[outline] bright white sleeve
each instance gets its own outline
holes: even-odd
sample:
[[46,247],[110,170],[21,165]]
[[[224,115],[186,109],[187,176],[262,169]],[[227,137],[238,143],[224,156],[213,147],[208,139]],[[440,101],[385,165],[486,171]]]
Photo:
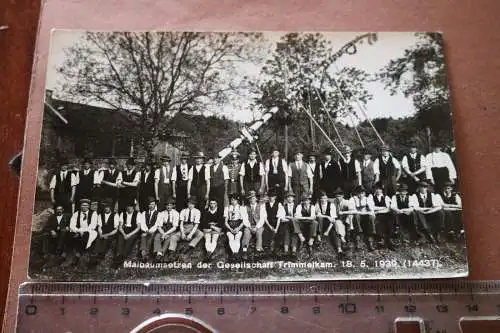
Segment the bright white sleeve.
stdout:
[[295,210],[294,217],[298,217],[298,218],[302,217],[301,210],[302,212],[302,205],[301,204],[297,205],[297,206]]
[[265,171],[263,163],[259,162],[258,161],[259,165],[259,174],[260,176],[264,176],[265,175]]
[[357,159],[354,160],[355,168],[355,172],[357,173],[361,172],[361,168],[360,163]]
[[432,153],[431,153],[426,156],[426,178],[432,180],[433,180],[432,173],[431,169],[432,169],[433,164],[432,163]]
[[390,208],[391,206],[391,198],[389,196],[385,196],[385,203],[387,208]]
[[405,170],[409,170],[408,160],[406,155],[404,156],[403,157],[401,161],[401,167]]
[[55,189],[56,185],[56,175],[53,175],[50,182],[49,187],[51,189]]
[[245,176],[245,163],[242,163],[240,168],[239,175],[241,176]]
[[292,164],[290,163],[287,169],[287,175],[288,177],[292,177]]
[[228,180],[230,179],[228,167],[225,165],[223,165],[222,168],[224,180]]
[[455,179],[457,178],[457,174],[456,169],[451,158],[449,154],[445,153],[445,162],[448,169],[450,179],[454,180]]
[[435,193],[431,193],[433,202],[433,207],[442,207],[444,203],[443,202],[441,195]]
[[71,233],[72,232],[77,232],[79,229],[76,228],[78,213],[79,212],[74,212],[70,220],[70,225],[69,225]]
[[114,228],[117,229],[119,227],[120,223],[120,218],[118,214],[115,214],[114,217]]
[[205,179],[206,181],[210,180],[211,177],[210,172],[210,167],[205,167]]
[[390,201],[390,207],[393,209],[398,209],[397,204],[397,199],[395,195],[394,195]]
[[399,162],[396,158],[393,157],[392,160],[395,168],[397,169],[401,169],[401,166]]
[[156,169],[154,173],[154,178],[155,180],[159,180],[160,178],[160,168],[158,169]]
[[278,207],[277,216],[275,216],[279,219],[281,218],[285,218],[286,215],[284,207],[281,203],[278,202]]
[[415,208],[419,207],[418,198],[417,200],[416,194],[414,194],[409,197],[409,206],[413,208]]
[[459,205],[461,208],[462,206],[462,202],[461,198],[459,194],[454,195],[456,196],[456,201],[458,206]]
[[267,219],[267,212],[264,205],[260,205],[260,218],[258,223],[256,227],[258,228],[263,227],[265,222]]
[[248,216],[246,207],[240,206],[240,216],[243,222],[243,225],[250,227],[249,217]]
[[377,157],[373,163],[374,174],[378,174],[380,173],[379,168],[379,163],[380,163],[378,158]]
[[[194,166],[193,165],[190,169],[189,167],[188,174],[188,180],[191,180],[192,182],[193,178],[193,170]],[[155,180],[156,178],[156,172],[155,174]]]
[[373,197],[374,196],[370,195],[366,198],[368,208],[370,209],[368,210],[374,210],[374,206],[375,206],[374,202]]
[[171,181],[177,181],[177,169],[174,165],[173,168],[171,176]]

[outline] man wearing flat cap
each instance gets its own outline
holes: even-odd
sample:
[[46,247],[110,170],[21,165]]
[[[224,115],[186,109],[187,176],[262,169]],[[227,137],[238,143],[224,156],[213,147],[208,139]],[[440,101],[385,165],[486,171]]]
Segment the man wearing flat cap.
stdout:
[[85,158],[82,164],[83,168],[76,173],[77,182],[75,196],[75,202],[79,202],[80,199],[85,198],[95,198],[94,188],[98,181],[96,176],[96,172],[92,168],[92,163],[89,158]]
[[83,254],[90,248],[97,237],[97,233],[96,229],[98,221],[98,214],[90,212],[90,200],[85,198],[80,200],[80,208],[71,216],[69,228],[71,233],[72,243],[75,254],[73,264],[76,265]]
[[348,197],[352,196],[354,188],[362,184],[361,169],[359,161],[352,156],[352,149],[348,146],[344,146],[344,157],[339,160],[340,167],[341,169],[342,187],[347,198]]
[[117,165],[115,159],[109,159],[107,162],[107,168],[102,171],[101,192],[102,198],[111,198],[113,203],[113,209],[114,211],[118,198],[119,184],[122,179],[122,174],[116,167]]
[[376,181],[381,183],[387,195],[392,196],[396,193],[396,185],[400,178],[401,174],[401,167],[399,161],[390,154],[390,149],[387,145],[383,145],[380,149],[381,153],[379,157],[375,160],[374,164],[374,168],[380,172],[376,175]]
[[401,162],[401,166],[406,176],[406,182],[408,186],[409,193],[414,194],[418,186],[418,183],[426,179],[426,160],[424,155],[418,152],[417,143],[416,139],[410,142],[410,152],[404,155]]
[[140,181],[140,173],[136,170],[135,165],[135,161],[132,157],[126,160],[126,166],[124,171],[122,173],[122,178],[119,184],[120,188],[119,197],[119,211],[122,212],[126,209],[127,206],[131,204],[135,205],[137,201],[137,187]]
[[441,241],[442,234],[444,231],[445,215],[443,209],[443,202],[441,197],[438,193],[433,193],[428,190],[430,184],[422,180],[419,184],[417,192],[413,195],[412,204],[413,202],[419,229],[423,231],[429,242],[433,243]]
[[265,181],[264,177],[265,173],[263,165],[260,161],[257,160],[257,154],[256,149],[252,147],[249,151],[248,160],[241,165],[240,172],[240,179],[241,193],[244,195],[250,191],[254,191],[257,193],[262,193],[264,189]]
[[284,192],[288,185],[287,169],[288,169],[286,160],[280,157],[280,153],[277,147],[271,147],[271,158],[265,161],[265,174],[266,192],[272,189],[276,191],[278,201],[283,201],[284,197]]
[[138,195],[139,207],[141,212],[142,212],[148,209],[148,197],[155,197],[155,182],[154,175],[155,173],[153,161],[147,160],[144,164],[142,169],[140,173],[140,179]]
[[155,194],[158,205],[158,209],[161,211],[165,210],[166,206],[166,200],[170,197],[176,197],[175,188],[175,181],[172,180],[172,178],[175,168],[170,164],[171,160],[170,156],[165,155],[161,157],[161,166],[155,172]]
[[75,188],[78,181],[76,176],[68,168],[70,163],[65,159],[59,159],[59,169],[52,177],[49,186],[51,196],[51,200],[54,208],[58,206],[62,206],[65,212],[70,213],[72,212],[72,204],[75,198]]
[[312,193],[314,184],[313,183],[313,173],[309,166],[303,161],[303,155],[301,151],[297,151],[295,154],[295,161],[290,163],[288,168],[289,186],[289,190],[293,192],[300,198],[305,193]]
[[321,190],[325,191],[328,197],[330,198],[334,197],[334,191],[343,185],[342,181],[341,170],[339,162],[333,159],[333,154],[331,149],[327,148],[323,153],[323,160],[320,165],[321,165],[322,175],[319,186]]
[[195,204],[198,210],[205,209],[207,201],[209,197],[211,186],[210,172],[210,168],[203,164],[206,158],[204,152],[199,152],[193,156],[195,163],[189,170],[188,179],[188,199],[192,197],[196,197]]

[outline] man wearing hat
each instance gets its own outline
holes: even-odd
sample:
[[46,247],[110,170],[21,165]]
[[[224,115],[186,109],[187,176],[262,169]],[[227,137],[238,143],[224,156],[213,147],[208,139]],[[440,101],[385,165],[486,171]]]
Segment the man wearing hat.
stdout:
[[321,167],[321,164],[316,162],[316,158],[317,154],[316,152],[312,152],[308,154],[308,162],[307,164],[311,170],[311,171],[313,175],[313,183],[312,200],[313,204],[316,203],[319,195],[319,186],[321,179],[323,176],[323,171]]
[[349,204],[353,213],[353,222],[355,241],[355,247],[359,249],[361,242],[361,235],[363,235],[369,251],[374,251],[374,237],[376,233],[375,224],[375,217],[373,196],[369,194],[367,195],[365,190],[361,185],[354,188],[354,195],[349,200]]
[[314,243],[314,240],[317,236],[318,223],[317,218],[317,213],[315,209],[315,206],[311,204],[311,195],[305,191],[302,195],[302,199],[300,204],[296,208],[293,223],[295,237],[292,238],[292,255],[296,256],[297,246],[298,248],[297,239],[302,243],[306,241],[304,234],[304,232],[307,236],[310,255],[312,252],[312,247]]
[[166,200],[170,197],[176,197],[175,188],[175,181],[172,180],[172,176],[175,168],[170,164],[171,160],[170,156],[165,155],[161,157],[161,165],[155,172],[155,196],[158,203],[158,209],[161,211],[165,210],[166,206]]
[[252,235],[255,235],[256,241],[256,252],[263,252],[263,247],[262,236],[264,229],[264,224],[267,218],[265,209],[264,205],[260,204],[258,200],[256,192],[252,190],[253,191],[249,191],[247,196],[248,204],[246,207],[248,219],[243,221],[246,222],[245,227],[243,232],[242,245],[242,251],[245,257],[252,237]]
[[426,161],[425,156],[418,152],[417,144],[416,140],[412,140],[410,144],[410,152],[404,155],[401,162],[401,166],[405,173],[406,177],[406,181],[408,185],[408,189],[411,194],[415,193],[419,182],[423,181],[426,177]]
[[278,201],[283,201],[284,197],[284,192],[287,187],[288,189],[287,164],[285,159],[280,158],[280,153],[277,147],[272,147],[271,152],[271,158],[265,161],[265,180],[266,192],[268,192],[273,188],[276,192]]
[[228,239],[228,243],[232,253],[229,253],[229,258],[231,262],[238,254],[240,250],[241,245],[241,241],[243,233],[243,229],[248,223],[248,217],[246,208],[240,204],[240,197],[238,193],[234,193],[230,195],[229,201],[229,205],[224,208],[224,215],[225,227],[227,231],[226,234]]
[[140,173],[136,170],[135,165],[135,160],[132,158],[128,158],[126,162],[126,167],[122,174],[122,178],[119,184],[120,189],[119,196],[119,211],[121,212],[125,210],[128,205],[132,204],[135,206],[137,199],[137,187],[140,181]]
[[337,217],[336,207],[334,203],[329,201],[326,192],[322,191],[319,194],[319,200],[315,208],[317,214],[318,222],[318,241],[321,241],[321,234],[326,237],[330,236],[331,229],[334,229],[334,233],[330,238],[338,254],[343,254],[341,238],[345,238],[345,226],[343,222]]
[[141,241],[140,245],[141,257],[143,259],[148,259],[151,253],[151,249],[154,238],[157,231],[159,227],[160,221],[162,222],[162,217],[160,212],[158,211],[155,198],[150,197],[149,200],[148,209],[142,213],[141,224]]
[[321,163],[321,169],[322,177],[320,180],[320,189],[326,192],[327,196],[330,198],[334,197],[334,191],[343,185],[342,182],[341,170],[339,162],[332,159],[333,155],[331,149],[327,148],[323,154],[324,159]]
[[205,260],[210,260],[214,253],[217,246],[217,242],[223,227],[224,219],[223,215],[224,211],[221,207],[220,209],[216,198],[210,198],[208,203],[208,207],[203,210],[201,217],[200,228],[204,232],[205,242],[206,256]]
[[215,153],[214,158],[213,156],[214,161],[213,165],[209,167],[210,173],[210,198],[215,199],[218,207],[224,207],[227,200],[228,190],[229,176],[229,172],[227,166],[223,164],[219,155]]
[[119,184],[122,179],[122,174],[116,167],[116,161],[113,159],[109,159],[107,162],[107,169],[102,171],[101,192],[102,198],[111,198],[113,205],[113,209],[114,211],[118,198]]
[[435,185],[436,191],[440,193],[443,191],[444,185],[447,182],[455,183],[457,177],[457,173],[454,165],[449,155],[442,151],[442,145],[438,142],[433,143],[433,151],[426,156],[426,177],[430,183]]
[[289,190],[295,193],[298,197],[302,197],[303,193],[312,193],[314,184],[313,181],[313,175],[312,171],[308,165],[303,161],[303,156],[302,152],[298,151],[295,154],[295,161],[290,163],[288,170],[289,184]]
[[289,190],[285,195],[285,200],[283,204],[284,212],[284,216],[281,220],[281,225],[280,227],[283,232],[283,247],[285,256],[288,255],[290,246],[291,238],[294,233],[294,227],[293,223],[296,209],[297,205],[295,202],[295,194]]
[[254,191],[257,193],[262,193],[264,189],[264,177],[265,173],[264,168],[261,162],[256,160],[257,154],[256,149],[252,147],[249,151],[248,160],[241,165],[240,172],[240,179],[241,193],[244,195],[250,191]]
[[[395,224],[404,234],[408,234],[411,241],[417,242],[420,237],[420,233],[417,229],[417,224],[416,217],[414,211],[414,207],[419,204],[413,203],[414,197],[408,193],[409,187],[406,183],[402,183],[399,187],[398,193],[393,196],[391,200],[391,209],[394,215],[395,219]],[[400,236],[405,237],[403,234]]]
[[210,168],[204,165],[205,157],[202,151],[194,155],[195,164],[190,168],[188,176],[188,199],[193,195],[196,199],[198,209],[203,209],[206,207],[206,203],[209,197],[210,191],[211,182],[210,177]]
[[[121,264],[122,265],[125,259],[128,258],[136,242],[143,223],[142,219],[143,215],[139,212],[135,211],[133,205],[128,205],[125,211],[120,214],[120,224],[118,230],[118,241],[116,251],[116,256],[112,267],[118,268]],[[154,202],[154,198],[149,198],[152,199]]]
[[187,253],[193,250],[197,245],[203,238],[204,236],[203,232],[199,230],[199,226],[201,219],[201,214],[200,210],[196,208],[197,198],[193,196],[188,199],[188,204],[187,208],[183,209],[180,214],[180,222],[179,231],[173,235],[171,239],[169,248],[171,251],[175,251],[179,241],[185,241],[190,242],[183,252],[183,253]]
[[376,232],[381,245],[385,245],[388,249],[393,250],[395,249],[395,245],[393,241],[394,236],[396,232],[396,228],[394,216],[391,213],[391,201],[390,197],[385,195],[383,187],[380,183],[376,183],[374,187],[374,192],[373,197],[375,218]]
[[183,153],[180,159],[180,164],[175,167],[174,173],[172,176],[172,181],[174,181],[176,186],[175,196],[176,202],[175,206],[178,212],[187,207],[188,191],[188,183],[189,171],[190,167],[188,163],[189,158],[189,154]]
[[50,216],[43,229],[43,253],[44,257],[51,256],[55,256],[59,262],[60,259],[64,260],[67,254],[69,229],[69,218],[67,214],[64,214],[64,209],[61,205],[57,205],[55,208],[54,214]]
[[179,222],[180,218],[180,214],[174,209],[176,202],[173,198],[168,198],[166,204],[166,210],[161,213],[158,217],[158,227],[157,232],[154,237],[154,252],[157,260],[161,260],[162,257],[168,252],[169,255],[172,255],[175,249],[173,250],[170,249],[170,245],[172,236],[178,231]]
[[96,229],[98,221],[98,215],[90,211],[90,200],[85,198],[80,200],[80,208],[71,216],[69,228],[71,235],[73,248],[75,252],[73,264],[77,264],[82,254],[90,248],[97,237],[97,233]]
[[98,238],[97,238],[92,257],[91,262],[94,266],[104,259],[114,240],[117,233],[120,222],[119,214],[112,211],[112,200],[108,198],[104,201],[103,206],[104,207],[102,213],[98,214],[97,225]]
[[49,186],[51,196],[51,200],[54,208],[58,206],[62,206],[65,212],[72,213],[72,204],[75,198],[75,188],[78,182],[77,178],[68,168],[69,164],[66,159],[61,159],[59,162],[59,171],[54,174],[51,179]]
[[381,155],[375,160],[374,164],[374,168],[380,171],[374,175],[376,175],[376,181],[381,183],[387,195],[391,196],[396,193],[396,186],[399,179],[401,175],[401,167],[399,161],[390,154],[390,150],[387,145],[383,145],[380,150],[381,150]]
[[372,154],[370,150],[364,147],[363,152],[363,160],[360,164],[361,168],[362,182],[363,187],[366,189],[367,193],[373,193],[375,183],[376,179],[376,175],[379,174],[378,165],[377,167],[372,159]]
[[85,158],[83,161],[83,168],[76,173],[77,183],[76,187],[75,196],[75,202],[79,202],[83,198],[95,198],[94,192],[93,190],[95,185],[98,181],[96,176],[96,172],[91,168],[92,164],[89,158]]
[[231,161],[228,167],[229,178],[228,189],[228,196],[231,196],[233,194],[240,194],[241,192],[239,174],[241,167],[239,156],[240,155],[234,147],[231,152]]
[[149,160],[144,163],[142,171],[140,173],[140,179],[138,195],[139,207],[140,211],[142,212],[148,209],[148,197],[155,197],[155,182],[154,175],[155,173],[153,161]]
[[442,234],[444,230],[445,217],[443,209],[443,202],[441,196],[436,193],[432,193],[428,190],[429,184],[423,180],[419,185],[417,192],[413,195],[413,199],[414,209],[419,227],[427,237],[431,243],[440,242]]
[[352,157],[352,149],[348,146],[344,146],[344,157],[339,160],[341,171],[342,187],[347,197],[350,197],[353,193],[353,189],[357,186],[362,185],[361,173],[361,169],[359,161]]
[[450,238],[454,239],[458,236],[462,236],[464,232],[463,228],[462,217],[461,210],[462,212],[462,202],[461,198],[459,194],[453,191],[453,185],[450,181],[444,184],[444,188],[443,192],[441,196],[443,201],[443,208],[445,215],[445,227],[449,234]]
[[274,188],[268,191],[268,201],[263,204],[266,211],[266,218],[264,226],[263,237],[263,242],[264,246],[268,247],[274,253],[281,245],[286,227],[286,225],[281,226],[281,222],[285,217],[285,211],[282,204],[277,199],[277,192]]
[[[334,190],[333,195],[334,199],[333,200],[338,219],[340,223],[336,223],[337,227],[337,231],[340,238],[341,246],[346,244],[346,236],[348,232],[351,236],[354,231],[353,224],[353,213],[351,210],[350,202],[344,196],[344,191],[339,187]],[[342,223],[344,228],[339,224]]]

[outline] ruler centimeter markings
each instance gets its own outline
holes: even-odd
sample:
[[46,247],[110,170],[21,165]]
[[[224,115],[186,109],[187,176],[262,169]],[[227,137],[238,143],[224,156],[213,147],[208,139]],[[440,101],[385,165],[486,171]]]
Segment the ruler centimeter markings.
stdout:
[[461,318],[473,320],[480,318],[497,319],[500,308],[500,282],[490,281],[469,282],[461,280],[439,280],[422,282],[396,281],[368,282],[331,282],[238,284],[234,285],[214,284],[87,284],[29,283],[21,286],[19,293],[18,332],[128,332],[149,319],[176,314],[203,321],[219,332],[257,332],[271,330],[270,323],[278,327],[273,331],[308,332],[370,332],[393,333],[395,321],[420,321],[426,332],[441,333],[460,332],[459,325]]

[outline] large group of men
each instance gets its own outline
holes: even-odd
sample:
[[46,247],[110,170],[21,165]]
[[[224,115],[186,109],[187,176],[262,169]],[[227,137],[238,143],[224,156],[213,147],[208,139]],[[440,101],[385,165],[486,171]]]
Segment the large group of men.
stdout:
[[[361,160],[355,158],[350,147],[346,146],[341,157],[335,160],[333,151],[327,149],[322,154],[308,153],[306,161],[301,151],[295,152],[293,161],[288,163],[274,146],[263,161],[257,159],[257,151],[251,148],[245,161],[234,148],[226,165],[218,154],[208,158],[201,152],[192,156],[183,154],[178,165],[172,165],[170,156],[161,156],[159,163],[147,161],[139,168],[131,157],[121,171],[112,158],[95,170],[90,159],[85,159],[80,168],[70,167],[67,161],[61,161],[59,170],[52,176],[49,187],[54,211],[43,231],[43,256],[70,265],[77,264],[81,256],[88,252],[91,266],[96,266],[112,249],[115,268],[129,258],[162,262],[178,260],[180,255],[191,251],[204,241],[205,255],[200,260],[211,261],[217,246],[225,246],[229,260],[247,259],[250,252],[257,258],[270,254],[296,260],[301,247],[306,248],[310,254],[324,242],[330,242],[339,257],[350,251],[366,248],[369,252],[383,247],[394,250],[402,243],[437,243],[462,237],[461,199],[456,190],[457,174],[452,158],[437,145],[430,154],[422,155],[414,145],[399,161],[391,152],[390,148],[384,145],[376,157],[364,149]],[[134,251],[139,243],[137,257]]]

